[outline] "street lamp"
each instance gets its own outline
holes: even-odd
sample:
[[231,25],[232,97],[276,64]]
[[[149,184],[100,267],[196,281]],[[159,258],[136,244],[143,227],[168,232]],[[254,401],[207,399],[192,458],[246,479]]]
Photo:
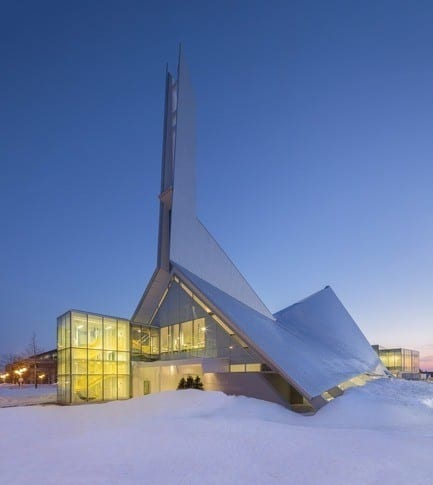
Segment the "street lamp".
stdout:
[[23,383],[23,379],[22,374],[28,369],[26,368],[20,368],[22,369],[15,370],[14,373],[18,375],[18,382],[20,389]]

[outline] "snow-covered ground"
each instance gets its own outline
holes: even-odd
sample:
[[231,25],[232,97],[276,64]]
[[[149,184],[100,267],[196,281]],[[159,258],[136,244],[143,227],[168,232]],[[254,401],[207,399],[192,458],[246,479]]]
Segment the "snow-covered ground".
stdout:
[[41,384],[35,389],[34,385],[24,385],[20,388],[18,385],[6,384],[0,384],[0,407],[18,406],[23,406],[39,404],[54,403],[56,402],[57,394],[57,389],[56,385]]
[[47,406],[13,407],[0,409],[0,483],[11,484],[261,484],[275,483],[294,484],[433,484],[433,384],[383,379],[361,388],[353,388],[312,416],[297,415],[277,405],[249,398],[228,396],[218,392],[176,391],[152,395],[127,401],[69,407]]

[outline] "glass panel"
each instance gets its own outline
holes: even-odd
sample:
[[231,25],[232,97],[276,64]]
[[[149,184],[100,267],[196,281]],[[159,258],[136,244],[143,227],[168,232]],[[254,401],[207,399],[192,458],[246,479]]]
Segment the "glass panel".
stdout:
[[183,290],[178,283],[173,282],[168,292],[166,297],[162,303],[152,322],[152,325],[157,325],[161,327],[206,316],[207,314],[199,304],[191,298],[192,297]]
[[117,361],[116,352],[112,351],[104,351],[104,374],[117,374]]
[[61,349],[65,348],[65,322],[65,318],[66,317],[62,316],[57,319],[57,349]]
[[205,334],[206,330],[205,321],[204,317],[199,319],[195,320],[193,324],[194,330],[193,335],[194,333],[193,347],[196,348],[204,348],[205,346]]
[[61,368],[61,372],[64,376],[70,373],[70,360],[71,350],[69,347],[68,349],[64,349],[61,353],[61,361],[62,359]]
[[71,312],[68,312],[65,316],[65,347],[70,347],[71,345]]
[[104,400],[116,400],[117,398],[117,375],[104,375],[103,380]]
[[192,331],[193,333],[192,321],[186,321],[188,322],[183,322],[180,327],[180,341],[181,345],[180,346],[182,351],[190,350],[192,348],[193,338]]
[[118,352],[117,373],[120,374],[129,374],[130,370],[129,369],[130,362],[129,364],[129,353],[127,352]]
[[72,315],[72,327],[71,329],[72,343],[71,343],[73,347],[87,347],[87,315],[79,313],[73,312]]
[[102,317],[94,315],[88,315],[88,347],[91,348],[102,349],[103,345],[102,332]]
[[161,328],[161,337],[160,335],[161,341],[161,353],[165,353],[169,351],[168,332],[168,327],[165,327]]
[[81,375],[79,376],[72,376],[72,402],[77,403],[88,402],[87,385],[87,375]]
[[104,341],[103,345],[105,349],[117,350],[117,320],[112,318],[104,317],[103,321],[104,327]]
[[104,362],[103,367],[104,367],[104,371],[103,373],[108,375],[109,374],[117,373],[117,362]]
[[172,345],[173,351],[177,351],[176,352],[180,350],[180,328],[179,324],[176,324],[172,326]]
[[148,327],[143,327],[142,330],[142,339],[141,337],[142,350],[143,354],[144,354],[149,357],[151,353],[151,347],[150,328]]
[[142,347],[142,342],[144,330],[144,327],[136,325],[132,325],[131,328],[131,352],[134,354],[141,354],[143,350]]
[[159,333],[159,329],[153,327],[152,326],[150,330],[151,332],[151,350],[152,356],[157,357],[159,356],[160,350]]
[[129,362],[118,362],[117,370],[118,374],[129,374]]
[[394,358],[395,358],[394,366],[400,368],[401,368],[402,364],[401,352],[395,352]]
[[88,353],[88,374],[101,374],[103,373],[102,366],[102,350],[89,350]]
[[57,383],[57,401],[61,403],[66,403],[65,389],[65,385],[66,377],[64,376],[58,376]]
[[117,330],[118,334],[118,350],[122,350],[129,351],[129,322],[124,320],[118,320],[117,324],[118,324]]
[[131,349],[133,356],[133,360],[152,360],[151,336],[150,335],[151,332],[150,327],[137,325],[132,325],[130,330],[131,334]]
[[72,374],[87,374],[87,349],[73,348],[72,351]]
[[65,364],[65,359],[64,355],[66,351],[67,350],[64,350],[58,349],[57,356],[57,374],[59,375],[63,375],[66,373]]
[[102,375],[92,376],[88,375],[88,389],[87,393],[89,402],[94,400],[99,401],[103,400],[103,396],[102,389],[103,378]]
[[[64,354],[64,374],[69,376],[71,373],[71,348],[67,348],[69,349],[65,349]],[[69,378],[68,384],[70,387],[70,380]]]
[[413,367],[412,371],[414,372],[418,372],[419,370],[419,354],[418,352],[414,352],[413,361],[412,365]]

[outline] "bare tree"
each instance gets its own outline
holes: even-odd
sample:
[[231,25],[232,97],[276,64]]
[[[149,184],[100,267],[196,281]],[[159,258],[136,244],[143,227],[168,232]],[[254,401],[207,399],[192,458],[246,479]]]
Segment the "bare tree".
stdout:
[[16,353],[6,353],[8,354],[3,354],[0,359],[0,367],[4,368],[8,365],[13,363],[21,359],[23,355]]
[[[22,359],[23,355],[22,354],[14,353],[6,353],[8,354],[3,354],[0,358],[0,369],[2,369],[6,370],[7,366],[11,365],[18,361]],[[9,381],[12,382],[15,376],[11,375],[9,377]]]
[[33,332],[31,339],[25,351],[26,357],[29,361],[29,365],[33,367],[33,374],[35,389],[38,385],[37,380],[37,355],[45,351],[40,347],[38,346],[37,341],[36,334],[37,333]]

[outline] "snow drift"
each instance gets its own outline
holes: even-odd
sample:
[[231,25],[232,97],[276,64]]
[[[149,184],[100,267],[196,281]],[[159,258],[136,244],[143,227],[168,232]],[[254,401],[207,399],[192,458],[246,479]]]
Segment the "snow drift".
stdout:
[[275,404],[244,397],[227,396],[219,392],[177,391],[151,395],[126,401],[70,407],[46,406],[19,407],[0,409],[0,469],[1,483],[92,484],[142,483],[151,484],[292,483],[317,484],[431,483],[433,474],[433,384],[381,378],[361,388],[352,388],[313,416],[298,415]]

